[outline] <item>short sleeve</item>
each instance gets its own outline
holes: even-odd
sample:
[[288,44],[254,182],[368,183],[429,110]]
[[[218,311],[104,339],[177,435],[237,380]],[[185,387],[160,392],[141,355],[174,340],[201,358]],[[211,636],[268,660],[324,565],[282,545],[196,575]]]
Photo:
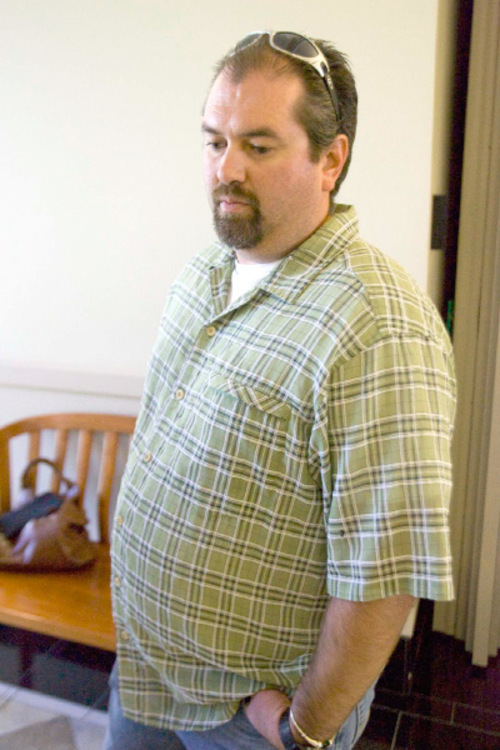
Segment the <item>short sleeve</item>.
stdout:
[[327,399],[327,409],[330,479],[325,485],[329,492],[326,520],[328,545],[328,590],[330,595],[357,601],[365,601],[406,593],[417,597],[444,600],[453,599],[453,592],[448,517],[451,488],[451,463],[450,450],[455,408],[455,383],[451,351],[432,338],[399,336],[379,341],[342,366],[333,375]]

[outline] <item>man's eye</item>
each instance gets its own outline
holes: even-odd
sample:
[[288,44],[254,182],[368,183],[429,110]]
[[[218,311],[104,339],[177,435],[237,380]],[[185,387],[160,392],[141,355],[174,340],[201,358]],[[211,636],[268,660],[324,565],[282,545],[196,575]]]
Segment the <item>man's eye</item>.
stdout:
[[271,150],[272,149],[268,146],[263,146],[256,144],[250,144],[250,148],[252,152],[258,155],[264,155],[270,152]]
[[215,151],[219,151],[224,148],[225,144],[221,141],[207,141],[205,144],[208,149]]

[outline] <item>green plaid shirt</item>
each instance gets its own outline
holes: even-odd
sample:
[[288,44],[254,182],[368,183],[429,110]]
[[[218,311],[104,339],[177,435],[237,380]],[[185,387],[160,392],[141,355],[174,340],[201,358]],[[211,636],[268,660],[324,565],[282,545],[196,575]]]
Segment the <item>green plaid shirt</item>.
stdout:
[[229,248],[217,243],[193,259],[169,292],[148,372],[142,404],[119,499],[113,537],[113,582],[121,697],[125,716],[144,723],[177,729],[204,729],[230,719],[242,697],[269,685],[292,691],[306,669],[317,640],[321,618],[330,596],[363,602],[402,593],[444,600],[453,597],[447,517],[450,491],[450,443],[454,413],[454,378],[450,341],[433,306],[400,266],[360,239],[355,209],[338,205],[333,216],[251,292],[226,306],[234,257]]

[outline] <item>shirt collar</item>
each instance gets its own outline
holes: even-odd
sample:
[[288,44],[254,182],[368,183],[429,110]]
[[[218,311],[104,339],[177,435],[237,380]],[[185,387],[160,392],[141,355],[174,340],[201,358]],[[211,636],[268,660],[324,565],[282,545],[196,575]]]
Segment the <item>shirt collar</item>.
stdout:
[[[324,265],[328,263],[359,235],[359,225],[356,211],[353,206],[336,204],[333,212],[317,230],[300,245],[287,255],[272,275],[261,282],[258,287],[285,300],[291,301],[301,294],[303,290]],[[215,262],[211,266],[212,270],[218,269],[221,273],[228,272],[228,263],[232,267],[234,260],[234,251],[223,243],[219,243],[220,254]]]
[[262,284],[261,288],[286,300],[291,301],[297,297],[310,282],[313,277],[340,252],[359,235],[358,217],[354,207],[340,204],[335,206],[334,213],[319,227],[317,231],[283,259],[282,263],[271,277]]

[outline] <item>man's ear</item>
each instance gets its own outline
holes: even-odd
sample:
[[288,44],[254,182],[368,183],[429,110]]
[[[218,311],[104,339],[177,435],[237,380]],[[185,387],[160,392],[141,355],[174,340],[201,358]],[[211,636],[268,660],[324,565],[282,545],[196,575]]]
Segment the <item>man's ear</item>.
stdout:
[[349,153],[349,142],[346,134],[341,134],[336,136],[331,145],[327,148],[323,154],[323,189],[327,192],[331,192],[334,188],[346,161]]

